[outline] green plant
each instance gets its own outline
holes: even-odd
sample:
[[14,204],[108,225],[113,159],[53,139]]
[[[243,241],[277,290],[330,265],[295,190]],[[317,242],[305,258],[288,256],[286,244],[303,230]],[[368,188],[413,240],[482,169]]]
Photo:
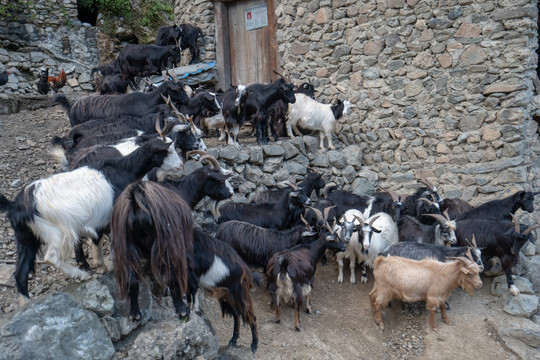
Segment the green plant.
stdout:
[[144,15],[141,21],[141,25],[146,26],[154,27],[158,27],[162,22],[162,17],[165,12],[170,20],[174,20],[173,13],[173,7],[171,1],[161,0],[153,0],[146,4],[144,11]]
[[82,7],[87,8],[97,7],[104,12],[110,15],[126,16],[131,13],[131,6],[129,0],[78,0],[78,5]]

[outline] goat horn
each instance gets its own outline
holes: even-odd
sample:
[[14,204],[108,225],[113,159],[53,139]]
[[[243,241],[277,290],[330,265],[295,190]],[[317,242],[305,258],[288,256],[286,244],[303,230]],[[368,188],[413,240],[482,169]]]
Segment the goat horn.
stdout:
[[466,243],[471,247],[473,248],[477,248],[476,239],[475,241],[475,236],[473,233],[472,237],[472,241],[470,241],[467,239],[465,239]]
[[448,213],[448,209],[445,209],[443,213],[448,221],[452,221],[451,220]]
[[361,226],[364,226],[365,224],[362,218],[356,215],[353,215],[354,218],[358,220]]
[[166,141],[166,137],[164,133],[163,134],[164,129],[161,126],[161,122],[159,116],[160,115],[156,115],[155,126],[157,133],[161,136],[163,141],[165,142]]
[[331,209],[336,207],[336,205],[334,205],[332,206],[326,207],[324,210],[324,221],[327,221],[329,213]]
[[178,82],[179,79],[178,78],[176,75],[176,71],[175,73],[176,67],[173,67],[172,71],[172,75],[167,68],[166,72],[167,74],[167,75],[172,78],[175,82]]
[[430,200],[426,198],[418,198],[417,201],[423,200],[427,202],[428,202],[429,205],[433,205],[434,204],[433,201]]
[[330,234],[334,234],[334,230],[332,228],[326,220],[324,220],[325,227],[329,230]]
[[293,179],[291,178],[289,179],[290,183],[289,185],[294,191],[298,191],[299,190],[298,186],[295,185]]
[[427,179],[422,177],[418,179],[418,182],[423,183],[425,185],[431,190],[434,188],[433,184],[430,183]]
[[477,248],[477,244],[475,239],[475,235],[473,233],[472,238],[472,244],[474,248]]
[[466,257],[474,263],[474,261],[472,257],[472,255],[470,251],[470,248],[469,247],[467,248]]
[[307,229],[309,230],[307,231],[312,231],[312,229],[308,222],[305,219],[301,213],[300,215],[301,221],[305,224]]
[[529,227],[524,231],[523,235],[529,235],[531,232],[540,227],[540,224],[536,224],[534,225],[533,225]]
[[532,192],[532,195],[535,196],[539,194],[540,194],[540,191],[536,191],[538,192]]
[[[388,192],[391,196],[393,202],[398,202],[399,200],[399,195],[395,192],[389,189],[385,189],[382,191]],[[382,186],[381,189],[383,189]]]
[[324,221],[322,212],[318,209],[310,206],[307,206],[314,211],[316,215],[318,220],[320,221]]
[[381,216],[379,215],[378,215],[373,218],[371,220],[368,225],[371,227],[376,220]]
[[440,222],[441,224],[445,224],[448,220],[443,217],[442,215],[438,214],[422,214],[422,216],[430,216],[434,218]]
[[167,97],[166,97],[162,94],[160,94],[163,99],[165,102],[171,109],[177,118],[182,122],[188,122],[186,116],[178,111],[178,110],[174,105],[171,100],[170,95]]
[[208,154],[207,152],[200,150],[193,150],[188,152],[187,151],[186,157],[189,157],[196,154],[203,156]]
[[510,214],[515,227],[515,232],[520,233],[520,226],[519,222],[517,218],[518,217],[511,213]]

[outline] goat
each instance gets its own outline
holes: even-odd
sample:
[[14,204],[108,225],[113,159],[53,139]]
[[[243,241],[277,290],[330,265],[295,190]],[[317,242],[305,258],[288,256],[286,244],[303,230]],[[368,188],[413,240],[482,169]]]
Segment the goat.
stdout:
[[303,94],[295,94],[296,102],[289,106],[287,125],[287,133],[289,137],[294,138],[292,128],[299,136],[301,134],[297,126],[314,131],[318,131],[320,139],[319,146],[322,151],[324,148],[324,138],[326,138],[330,149],[334,150],[335,148],[332,142],[332,137],[337,120],[348,113],[351,103],[346,100],[344,101],[338,100],[335,105],[320,103]]
[[219,225],[215,237],[231,246],[249,266],[265,268],[272,255],[278,252],[292,247],[300,243],[309,243],[315,233],[306,230],[304,226],[298,225],[290,229],[281,231],[279,230],[263,228],[243,221],[231,220]]
[[248,267],[236,252],[229,245],[206,234],[198,228],[193,231],[194,247],[193,265],[189,268],[190,293],[192,300],[197,303],[196,291],[200,287],[207,290],[219,300],[223,315],[231,315],[234,321],[233,334],[228,346],[236,345],[240,329],[240,317],[251,326],[252,340],[250,348],[253,354],[257,351],[258,343],[258,335],[256,319],[253,303],[250,293],[254,283]]
[[498,200],[493,200],[485,203],[461,215],[457,220],[464,220],[466,219],[471,220],[475,219],[492,220],[512,220],[512,216],[517,210],[521,209],[530,213],[534,212],[534,197],[537,193],[523,191],[519,191],[514,194],[505,198]]
[[281,199],[275,203],[252,204],[244,203],[235,203],[231,202],[223,205],[219,208],[217,222],[219,224],[227,221],[234,220],[244,221],[256,225],[267,228],[282,230],[291,227],[300,217],[303,206],[311,204],[311,200],[301,192],[302,191],[294,185],[294,189],[289,189],[283,194]]
[[[325,184],[322,179],[322,175],[315,172],[310,168],[307,168],[307,176],[296,185],[302,189],[302,193],[309,198],[314,190],[318,199],[320,196],[320,189],[324,188]],[[270,202],[274,202],[278,201],[286,190],[286,188],[281,189],[261,191],[256,193],[252,200],[250,202],[254,204]]]
[[465,213],[475,208],[464,200],[457,198],[445,198],[440,208],[441,212],[447,210],[450,218],[452,219],[456,219]]
[[220,105],[215,94],[211,92],[203,92],[193,96],[188,104],[184,104],[179,108],[179,112],[183,114],[187,117],[192,117],[200,118],[202,113],[214,112],[218,112],[222,109]]
[[286,304],[291,301],[295,303],[295,329],[300,332],[299,309],[304,307],[307,313],[311,313],[311,309],[310,298],[314,283],[314,277],[316,269],[316,265],[328,249],[338,253],[345,250],[345,243],[338,237],[333,232],[326,222],[326,225],[330,233],[320,230],[319,238],[315,241],[309,244],[302,244],[294,247],[274,254],[268,262],[266,269],[267,289],[271,296],[271,302],[270,307],[276,311],[276,322],[280,323],[280,312],[282,303]]
[[[280,136],[285,136],[286,127],[286,117],[288,110],[288,103],[282,100],[278,100],[273,104],[270,107],[268,111],[270,118],[269,124],[275,141],[278,141]],[[312,99],[314,99],[314,86],[307,82],[305,82],[300,85],[294,89],[295,94],[301,93],[306,95]]]
[[376,257],[388,247],[393,244],[398,242],[398,230],[396,225],[391,216],[385,213],[381,212],[375,214],[364,221],[361,212],[354,209],[349,209],[343,216],[342,223],[337,226],[337,233],[348,243],[346,251],[336,255],[339,270],[338,279],[339,284],[343,282],[343,259],[349,259],[351,272],[350,283],[353,284],[356,282],[355,270],[357,262],[362,264],[362,272],[361,283],[368,283],[366,267],[373,267],[373,263]]
[[[443,201],[441,196],[437,192],[437,187],[431,184],[428,180],[424,178],[417,180],[427,186],[418,188],[415,193],[406,197],[403,202],[403,208],[402,215],[408,215],[416,217],[418,208],[417,203],[420,198],[425,199],[433,198],[434,206],[439,207],[439,210]],[[431,210],[429,213],[433,213]]]
[[164,26],[159,28],[156,37],[156,45],[173,45],[179,41],[181,50],[189,49],[191,56],[190,65],[199,62],[199,49],[197,45],[197,40],[199,36],[203,38],[204,36],[201,29],[195,25],[185,24],[175,25],[169,26]]
[[418,219],[407,215],[401,217],[398,222],[399,237],[399,241],[406,242],[414,242],[426,244],[433,244],[443,246],[449,246],[456,243],[456,221],[450,219],[447,212],[445,214],[446,218],[438,214],[425,214],[425,216],[430,216],[437,220],[435,224],[429,225],[422,224]]
[[98,73],[97,77],[95,89],[99,95],[108,95],[125,94],[127,91],[129,85],[129,81],[123,79],[121,74],[118,74],[103,76]]
[[44,259],[68,276],[84,279],[88,278],[88,274],[67,263],[67,259],[73,252],[75,246],[81,237],[99,238],[109,223],[114,200],[127,185],[141,178],[154,167],[161,167],[157,177],[161,179],[170,174],[178,174],[182,164],[169,139],[167,143],[156,137],[125,158],[113,159],[35,181],[22,189],[13,202],[0,195],[0,211],[7,211],[17,242],[17,260],[15,273],[16,285],[19,295],[19,303],[24,303],[28,298],[28,274],[33,269],[36,255],[42,242],[47,246]]
[[399,256],[414,260],[420,260],[428,258],[432,258],[442,262],[446,261],[452,257],[462,257],[466,256],[467,250],[471,252],[472,259],[481,269],[483,271],[482,253],[476,244],[474,234],[471,242],[466,246],[458,246],[452,247],[421,243],[411,242],[399,242],[391,245],[383,252],[379,255],[386,256]]
[[501,266],[506,275],[508,288],[513,295],[519,295],[519,290],[514,284],[512,276],[512,269],[516,264],[519,258],[520,251],[527,241],[535,242],[531,234],[539,225],[533,225],[528,227],[521,233],[521,226],[516,217],[513,216],[513,223],[508,221],[478,220],[458,220],[456,234],[458,247],[466,245],[466,239],[470,238],[474,235],[478,245],[482,250],[482,260],[485,265],[486,271],[489,271],[497,258],[500,260]]
[[221,105],[222,110],[216,115],[203,120],[205,124],[204,127],[208,129],[217,129],[223,132],[221,137],[220,135],[220,140],[227,138],[226,140],[229,145],[238,144],[238,136],[240,127],[244,122],[245,107],[248,95],[246,91],[246,87],[242,85],[238,85],[237,87],[228,89],[228,90],[218,96],[218,101]]
[[138,302],[139,283],[144,277],[144,271],[141,260],[145,258],[149,260],[152,276],[162,289],[169,287],[177,315],[182,316],[183,304],[182,298],[188,289],[188,267],[193,265],[193,228],[194,222],[190,207],[178,195],[156,183],[148,181],[139,181],[129,185],[125,189],[118,197],[112,210],[111,229],[113,239],[112,248],[114,254],[115,276],[121,296],[130,298],[129,320],[140,321],[141,314]]
[[117,59],[122,76],[122,80],[127,81],[131,84],[133,89],[139,88],[135,84],[135,77],[139,76],[158,75],[170,65],[176,66],[180,61],[180,49],[178,45],[169,45],[161,46],[153,44],[126,44],[119,52]]
[[292,84],[286,82],[281,78],[269,84],[253,84],[248,86],[245,91],[248,93],[245,108],[244,120],[251,120],[256,133],[257,144],[268,144],[268,110],[271,105],[280,99],[288,103],[295,103],[295,97]]
[[430,313],[429,322],[433,330],[437,331],[438,327],[435,321],[435,311],[439,307],[442,319],[448,324],[452,324],[446,313],[445,303],[453,289],[460,286],[472,297],[475,288],[481,288],[482,282],[479,275],[481,269],[472,259],[469,251],[466,257],[449,258],[447,262],[440,262],[433,259],[425,259],[418,261],[396,256],[379,256],[374,263],[374,271],[375,284],[369,295],[375,319],[381,330],[385,330],[382,318],[382,309],[393,299],[399,299],[406,302],[426,301],[426,307]]
[[378,212],[384,212],[388,214],[396,221],[400,216],[401,210],[403,206],[400,196],[392,191],[377,192],[370,196],[359,196],[349,191],[339,190],[334,186],[327,189],[327,199],[337,206],[341,214],[351,209],[361,210],[364,219]]
[[153,110],[158,105],[165,103],[162,94],[166,97],[170,96],[175,103],[185,104],[189,103],[189,99],[183,89],[182,84],[170,81],[164,81],[156,90],[147,93],[135,92],[122,95],[101,95],[85,96],[70,104],[64,94],[55,95],[52,101],[62,105],[67,111],[71,127],[93,119],[109,118],[122,115],[131,115],[135,116],[147,113]]

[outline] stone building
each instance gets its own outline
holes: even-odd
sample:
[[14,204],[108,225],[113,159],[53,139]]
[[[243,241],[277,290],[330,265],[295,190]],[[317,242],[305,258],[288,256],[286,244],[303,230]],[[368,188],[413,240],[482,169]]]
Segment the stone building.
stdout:
[[[226,32],[233,39],[232,28],[246,26],[244,17],[234,17],[234,26],[228,23],[239,5],[248,10],[258,6],[267,6],[270,28],[275,22],[275,41],[279,70],[287,71],[295,83],[312,80],[316,88],[316,98],[322,102],[332,102],[338,99],[348,99],[361,108],[339,121],[336,134],[344,145],[358,145],[371,182],[408,193],[421,175],[439,185],[446,197],[461,197],[469,201],[478,202],[512,193],[519,189],[540,186],[538,174],[540,148],[537,131],[538,125],[533,116],[537,110],[534,81],[536,77],[538,37],[536,1],[408,0],[333,0],[249,1],[175,0],[175,17],[179,23],[189,22],[199,25],[206,35],[204,57],[209,60],[220,59],[227,50]],[[231,53],[242,52],[243,43],[239,39]],[[221,81],[228,76],[233,69],[220,70]]]

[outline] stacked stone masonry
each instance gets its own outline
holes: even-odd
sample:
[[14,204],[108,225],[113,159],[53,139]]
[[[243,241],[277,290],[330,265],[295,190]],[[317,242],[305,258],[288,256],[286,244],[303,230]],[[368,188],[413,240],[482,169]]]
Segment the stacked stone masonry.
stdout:
[[[416,185],[415,179],[423,176],[439,186],[446,197],[459,197],[477,204],[524,188],[540,186],[536,171],[540,149],[537,132],[538,127],[531,115],[538,110],[533,100],[536,94],[533,82],[536,76],[538,38],[536,1],[492,1],[446,0],[437,1],[401,0],[381,1],[331,0],[309,1],[276,1],[278,51],[281,66],[289,72],[295,83],[311,80],[316,88],[316,98],[322,102],[334,102],[337,98],[349,100],[360,108],[339,121],[336,133],[343,146],[357,144],[362,151],[364,164],[376,175],[377,183],[407,193]],[[204,27],[207,41],[215,42],[213,0],[176,0],[175,15],[181,22],[192,22]]]

